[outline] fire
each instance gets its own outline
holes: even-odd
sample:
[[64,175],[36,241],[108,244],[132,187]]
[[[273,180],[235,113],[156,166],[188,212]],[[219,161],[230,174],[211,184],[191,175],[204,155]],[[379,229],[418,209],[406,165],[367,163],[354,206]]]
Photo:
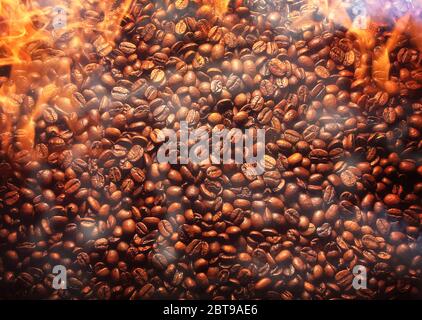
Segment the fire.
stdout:
[[15,65],[21,63],[30,61],[30,55],[26,47],[32,42],[37,41],[50,41],[46,28],[46,19],[47,13],[45,9],[39,8],[31,2],[24,3],[20,1],[10,0],[0,0],[0,66],[9,65]]
[[[204,4],[209,5],[214,9],[216,16],[221,17],[228,12],[230,3],[231,0],[204,0],[203,3]],[[238,0],[237,3],[239,2]]]
[[214,3],[214,7],[216,11],[217,15],[224,15],[228,10],[228,5],[229,7],[230,0],[215,0]]
[[[105,57],[113,50],[114,42],[120,31],[118,27],[132,7],[133,0],[0,0],[0,67],[11,67],[10,74],[0,74],[0,132],[3,150],[8,149],[11,144],[10,135],[15,137],[25,149],[31,149],[35,141],[35,124],[47,105],[58,105],[65,113],[75,111],[71,100],[72,91],[77,85],[70,86],[72,76],[71,71],[76,66],[81,69],[87,62],[83,60],[83,47],[86,43],[93,44],[98,55]],[[362,58],[361,63],[355,73],[356,80],[372,81],[377,87],[390,92],[398,92],[398,86],[391,74],[390,57],[405,32],[411,36],[411,42],[421,51],[422,39],[420,35],[420,21],[409,12],[394,20],[394,28],[385,43],[379,44],[377,30],[393,19],[387,12],[391,9],[390,2],[385,6],[369,0],[353,2],[364,4],[366,11],[357,21],[351,15],[350,0],[308,0],[308,3],[318,8],[320,12],[335,23],[344,26],[355,39],[356,48],[360,51]],[[216,15],[221,18],[233,7],[242,6],[242,0],[194,0],[213,8]],[[23,107],[23,98],[29,91],[35,100],[29,107]],[[312,19],[305,17],[292,23],[297,25]],[[413,5],[422,6],[422,0],[416,0]],[[371,65],[367,65],[367,61],[372,61]]]
[[[398,93],[398,84],[392,81],[390,73],[391,68],[390,55],[395,49],[403,34],[408,33],[411,37],[411,41],[420,51],[422,48],[422,39],[420,32],[422,24],[418,17],[413,16],[411,10],[404,10],[397,19],[388,12],[394,9],[389,1],[387,6],[383,2],[369,1],[356,1],[355,4],[360,3],[358,14],[353,20],[350,14],[351,1],[333,0],[309,0],[310,4],[317,6],[322,14],[335,23],[344,27],[355,37],[357,45],[362,57],[361,64],[356,70],[355,74],[356,80],[368,79],[372,79],[378,87],[385,90],[390,93]],[[377,45],[377,31],[379,27],[383,27],[392,21],[395,25],[386,43]],[[367,56],[371,57],[372,65],[368,66],[365,61]],[[422,0],[416,0],[413,5],[422,7]]]
[[[74,112],[70,97],[72,93],[66,85],[71,82],[71,74],[72,64],[84,65],[80,60],[81,46],[85,43],[101,44],[107,48],[103,55],[110,53],[114,46],[114,41],[120,32],[119,25],[131,8],[133,0],[40,0],[34,1],[26,0],[0,0],[0,67],[11,66],[10,74],[0,78],[0,135],[3,150],[8,150],[11,143],[10,135],[14,132],[17,148],[32,150],[35,140],[35,124],[46,106],[55,104],[61,106],[64,112]],[[30,106],[30,110],[23,110],[22,97],[31,90],[35,92],[35,103]]]
[[103,21],[99,23],[96,31],[99,32],[104,33],[106,40],[111,42],[119,35],[120,29],[115,27],[118,26],[125,16],[129,11],[133,1],[131,0],[121,0],[119,1],[104,1],[100,2],[101,7],[100,8],[101,11],[106,13]]
[[410,16],[411,15],[407,14],[399,19],[396,24],[392,33],[386,44],[379,47],[374,56],[372,72],[372,76],[377,85],[381,87],[385,86],[385,83],[389,84],[390,78],[390,67],[391,65],[389,57],[391,52],[394,50],[401,36],[404,32],[406,27],[409,24]]

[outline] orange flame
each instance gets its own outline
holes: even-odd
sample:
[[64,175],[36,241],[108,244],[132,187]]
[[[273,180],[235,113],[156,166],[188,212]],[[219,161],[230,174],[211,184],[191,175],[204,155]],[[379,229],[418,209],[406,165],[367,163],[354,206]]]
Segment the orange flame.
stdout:
[[[421,26],[420,21],[411,16],[411,12],[406,13],[395,22],[394,28],[389,37],[386,43],[376,46],[377,28],[383,25],[388,18],[386,11],[381,2],[379,3],[371,1],[362,1],[368,8],[366,19],[360,26],[353,21],[348,12],[346,2],[341,0],[308,0],[309,3],[317,6],[323,15],[335,23],[344,27],[355,36],[362,58],[362,62],[356,73],[357,79],[362,79],[368,76],[374,81],[377,86],[391,92],[398,92],[398,84],[392,83],[390,73],[391,66],[390,59],[390,55],[395,49],[402,35],[407,32],[411,37],[411,41],[420,51],[422,48],[422,38],[420,34]],[[364,58],[366,54],[372,57],[372,66],[365,65]],[[422,4],[422,0],[416,0],[414,4],[420,7]]]
[[[12,65],[30,60],[30,56],[26,48],[31,42],[39,40],[49,41],[49,37],[46,31],[46,21],[42,18],[45,18],[47,13],[42,9],[33,7],[31,3],[24,4],[20,1],[8,0],[0,0],[0,7],[0,66],[8,65]],[[43,23],[39,28],[35,27],[35,23]]]
[[397,21],[393,31],[390,37],[387,41],[387,43],[383,45],[375,52],[372,69],[372,77],[379,87],[384,87],[385,83],[390,80],[390,65],[391,65],[389,57],[391,52],[395,49],[400,37],[404,33],[406,26],[409,24],[410,16],[408,13]]
[[[10,148],[10,135],[14,131],[18,148],[30,149],[34,146],[35,136],[35,124],[46,106],[61,101],[68,101],[70,106],[62,111],[69,112],[73,111],[69,89],[66,84],[70,83],[72,64],[83,64],[79,59],[83,43],[105,43],[110,48],[106,54],[110,52],[114,45],[113,41],[120,33],[120,23],[129,11],[133,0],[46,0],[40,1],[20,0],[0,0],[0,66],[12,66],[10,76],[1,78],[0,85],[0,134],[3,150]],[[37,98],[34,105],[23,113],[22,106],[22,94],[26,94],[29,90],[35,90]],[[58,27],[55,23],[58,8],[62,8],[63,24]],[[64,35],[71,35],[59,45],[57,41]]]
[[204,4],[209,5],[214,9],[216,16],[221,17],[228,12],[229,8],[229,5],[231,0],[204,0],[203,3]]

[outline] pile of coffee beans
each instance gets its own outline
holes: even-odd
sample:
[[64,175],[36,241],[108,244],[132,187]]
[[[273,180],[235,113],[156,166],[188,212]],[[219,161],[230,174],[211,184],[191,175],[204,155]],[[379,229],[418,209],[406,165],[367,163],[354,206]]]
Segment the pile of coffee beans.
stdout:
[[[356,34],[324,17],[317,7],[302,1],[280,0],[253,0],[231,3],[227,13],[219,18],[209,2],[181,0],[137,0],[122,24],[122,31],[114,48],[105,47],[99,42],[85,43],[78,64],[71,62],[73,86],[72,101],[78,107],[72,112],[65,112],[55,104],[48,105],[36,121],[36,141],[32,153],[13,140],[10,149],[0,152],[0,298],[73,299],[380,299],[422,298],[422,166],[421,159],[422,101],[422,53],[406,33],[401,34],[394,50],[388,53],[391,64],[389,78],[380,83],[372,72],[377,60],[377,49],[383,48],[392,34],[393,24],[374,28],[373,44],[364,52]],[[265,129],[265,173],[258,175],[246,164],[226,163],[222,164],[206,163],[171,164],[157,162],[157,151],[163,142],[163,128],[179,131],[181,121],[186,121],[191,129],[201,128],[210,133],[217,128]],[[66,267],[67,289],[55,289],[53,268],[58,265]],[[32,91],[17,100],[23,110],[36,102],[36,94]],[[356,284],[356,270],[364,271],[365,277]]]

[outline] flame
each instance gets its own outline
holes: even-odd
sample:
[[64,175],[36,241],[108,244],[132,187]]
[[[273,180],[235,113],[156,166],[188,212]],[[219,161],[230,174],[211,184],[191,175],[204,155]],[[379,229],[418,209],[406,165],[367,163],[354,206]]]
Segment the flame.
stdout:
[[231,0],[215,0],[214,3],[214,7],[216,11],[216,14],[220,16],[224,15],[228,10],[229,5],[230,1]]
[[[360,66],[356,69],[355,76],[357,80],[362,79],[372,79],[378,87],[385,90],[387,86],[392,92],[394,87],[398,87],[398,85],[392,86],[392,82],[390,72],[391,68],[390,55],[396,48],[403,34],[407,33],[411,36],[411,41],[420,51],[422,48],[422,39],[420,32],[422,25],[418,17],[412,15],[412,11],[408,10],[396,19],[387,12],[392,9],[390,1],[386,5],[382,2],[371,1],[369,0],[359,2],[365,6],[365,14],[358,16],[353,20],[349,13],[350,6],[350,2],[339,0],[308,0],[309,3],[318,7],[321,13],[331,21],[346,28],[350,34],[354,35],[362,58]],[[377,31],[379,27],[386,26],[392,18],[394,23],[394,27],[386,43],[377,45]],[[372,65],[366,65],[365,57],[369,55],[372,59]],[[422,0],[415,0],[413,5],[422,7]]]
[[[133,0],[40,0],[36,1],[26,0],[0,0],[0,66],[10,66],[11,70],[5,81],[0,82],[0,134],[3,150],[7,150],[11,144],[10,134],[14,132],[17,147],[29,150],[33,148],[35,141],[35,124],[46,106],[65,101],[69,101],[70,105],[65,108],[64,112],[72,112],[74,108],[71,104],[71,93],[66,85],[70,83],[72,66],[77,64],[83,66],[81,59],[82,45],[86,43],[102,44],[109,47],[105,55],[110,53],[115,45],[114,41],[120,32],[120,24],[131,8]],[[30,90],[35,91],[35,103],[30,110],[23,111],[21,95],[27,94]]]
[[[45,29],[46,25],[42,18],[46,16],[46,12],[44,10],[37,8],[33,8],[31,3],[25,3],[12,0],[0,0],[0,7],[0,66],[8,65],[12,65],[26,61],[30,61],[30,56],[26,49],[27,45],[34,41],[40,40],[49,41],[49,37]],[[36,19],[38,23],[42,22],[43,24],[40,28],[36,28],[35,25]]]
[[[203,4],[211,6],[214,10],[216,16],[221,17],[222,17],[228,12],[230,3],[231,0],[203,0]],[[236,2],[239,3],[239,1]]]
[[119,26],[121,22],[129,11],[133,1],[131,0],[122,0],[118,1],[106,1],[100,2],[101,6],[102,6],[101,11],[106,12],[105,17],[103,21],[98,24],[97,31],[98,32],[104,33],[105,39],[110,42],[114,41],[115,37],[116,39],[120,32],[120,30],[115,26]]
[[397,21],[391,36],[387,41],[387,43],[379,47],[374,56],[372,68],[372,76],[374,80],[378,86],[383,87],[386,82],[390,80],[390,67],[391,65],[389,56],[391,52],[395,49],[400,37],[405,31],[406,27],[409,23],[410,18],[410,14],[406,14]]
[[[92,43],[100,56],[104,57],[110,53],[115,45],[114,41],[121,31],[118,27],[132,7],[133,0],[0,0],[0,67],[11,66],[10,75],[0,74],[0,133],[3,147],[8,148],[11,142],[10,135],[16,130],[19,134],[14,135],[20,146],[29,149],[35,144],[35,123],[46,106],[65,101],[64,112],[72,112],[74,108],[72,104],[71,93],[66,85],[71,82],[71,70],[76,66],[81,69],[88,61],[83,61],[84,43]],[[395,26],[385,43],[379,45],[377,30],[390,18],[387,13],[391,8],[390,3],[383,5],[371,0],[360,1],[366,5],[368,12],[366,27],[358,26],[350,15],[349,1],[335,0],[308,0],[309,4],[316,6],[326,17],[335,23],[343,26],[355,37],[358,49],[362,57],[361,64],[355,72],[356,78],[374,82],[378,87],[383,88],[392,81],[390,57],[405,32],[411,36],[411,42],[422,51],[422,39],[420,35],[421,23],[410,11],[395,21]],[[233,7],[242,6],[242,0],[194,0],[199,3],[211,6],[218,17],[222,17]],[[57,8],[63,8],[66,24],[58,29],[54,22],[57,18]],[[23,106],[22,99],[29,91],[36,101],[29,109]],[[312,21],[310,14],[293,20],[293,26]],[[372,65],[366,65],[364,56],[371,56]],[[415,0],[413,5],[422,6],[422,0]]]

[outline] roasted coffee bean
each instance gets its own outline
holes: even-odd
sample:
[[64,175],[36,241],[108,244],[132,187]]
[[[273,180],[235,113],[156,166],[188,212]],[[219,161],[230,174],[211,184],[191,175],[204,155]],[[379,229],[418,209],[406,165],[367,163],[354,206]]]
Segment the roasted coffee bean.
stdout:
[[155,289],[153,285],[151,284],[146,284],[139,290],[138,294],[140,298],[142,298],[146,299],[150,298],[154,295],[155,291]]
[[20,198],[20,196],[18,192],[16,191],[9,191],[11,192],[7,192],[4,197],[4,202],[8,205],[10,206],[18,202]]
[[135,181],[139,183],[143,183],[144,182],[146,178],[145,174],[142,170],[142,169],[136,167],[132,167],[130,171],[131,175],[131,176]]
[[262,80],[260,84],[260,90],[263,96],[270,97],[274,95],[276,89],[274,84],[268,80]]
[[339,285],[339,286],[344,287],[350,285],[353,280],[354,277],[353,274],[351,274],[349,270],[341,270],[335,275],[335,279]]
[[316,229],[317,235],[321,238],[325,238],[329,237],[332,231],[332,229],[329,223],[325,223]]
[[159,69],[156,69],[152,70],[150,78],[151,79],[153,83],[160,84],[165,80],[165,72],[163,70]]
[[218,95],[222,93],[223,88],[223,84],[221,80],[212,80],[210,88],[212,93],[216,95]]
[[114,87],[112,90],[111,95],[113,98],[119,101],[125,101],[129,94],[130,93],[128,89],[124,87]]
[[127,155],[128,160],[132,162],[136,162],[139,160],[140,160],[144,153],[144,149],[140,146],[138,145],[134,145],[129,151]]
[[121,42],[119,46],[119,49],[124,53],[128,55],[129,55],[135,52],[136,50],[136,45],[130,42]]
[[167,266],[168,262],[166,257],[164,255],[160,254],[154,254],[152,257],[152,262],[153,266],[159,270],[164,270]]
[[140,268],[138,267],[133,270],[131,274],[132,274],[133,277],[135,282],[140,285],[144,285],[148,280],[148,275],[144,268]]
[[43,112],[43,116],[46,122],[50,123],[51,124],[56,123],[58,119],[58,115],[56,111],[52,108],[46,108]]
[[161,220],[158,224],[158,229],[162,236],[163,235],[165,237],[169,237],[173,232],[173,228],[170,222],[166,220]]
[[252,98],[251,103],[251,109],[254,111],[259,113],[264,107],[265,103],[264,99],[260,96],[256,96]]
[[[421,299],[422,257],[420,253],[422,170],[420,155],[422,121],[420,52],[411,28],[397,34],[394,21],[361,33],[351,31],[316,6],[298,1],[238,1],[222,6],[214,1],[140,1],[128,7],[120,0],[113,4],[114,19],[108,9],[88,0],[71,12],[87,21],[82,32],[66,32],[54,40],[23,47],[26,63],[1,74],[0,148],[0,299],[206,299],[210,300],[235,299]],[[68,290],[52,289],[52,269],[58,264],[66,267]],[[366,289],[354,290],[355,266],[369,270]],[[218,146],[212,144],[213,132],[232,130]],[[395,1],[386,1],[383,7],[402,15]],[[5,47],[4,58],[13,63],[8,55],[14,52]],[[412,13],[417,14],[421,7],[413,3]],[[386,18],[382,9],[377,11],[380,20]],[[258,130],[263,129],[265,140],[259,139]],[[248,131],[255,133],[253,139],[245,139]],[[388,45],[395,34],[394,50]]]
[[219,178],[223,174],[222,170],[218,167],[214,166],[212,166],[208,168],[206,172],[207,176],[211,179],[215,179]]
[[352,171],[348,170],[344,170],[340,175],[340,179],[341,178],[343,184],[348,187],[352,187],[356,185],[357,179],[355,175]]
[[285,218],[288,223],[292,225],[297,225],[299,222],[300,216],[298,212],[294,209],[290,208],[290,209],[285,210],[284,215]]
[[287,68],[283,62],[278,59],[273,59],[269,61],[268,65],[270,72],[274,75],[278,77],[282,77],[287,71]]
[[81,184],[80,180],[76,179],[72,179],[65,183],[64,188],[65,192],[69,194],[72,194],[78,191],[81,186]]
[[329,71],[324,67],[322,66],[318,66],[315,68],[315,72],[318,76],[319,77],[323,79],[327,79],[330,75]]
[[257,117],[258,122],[262,124],[266,124],[270,122],[273,115],[272,111],[268,108],[264,108],[261,112],[260,111]]

